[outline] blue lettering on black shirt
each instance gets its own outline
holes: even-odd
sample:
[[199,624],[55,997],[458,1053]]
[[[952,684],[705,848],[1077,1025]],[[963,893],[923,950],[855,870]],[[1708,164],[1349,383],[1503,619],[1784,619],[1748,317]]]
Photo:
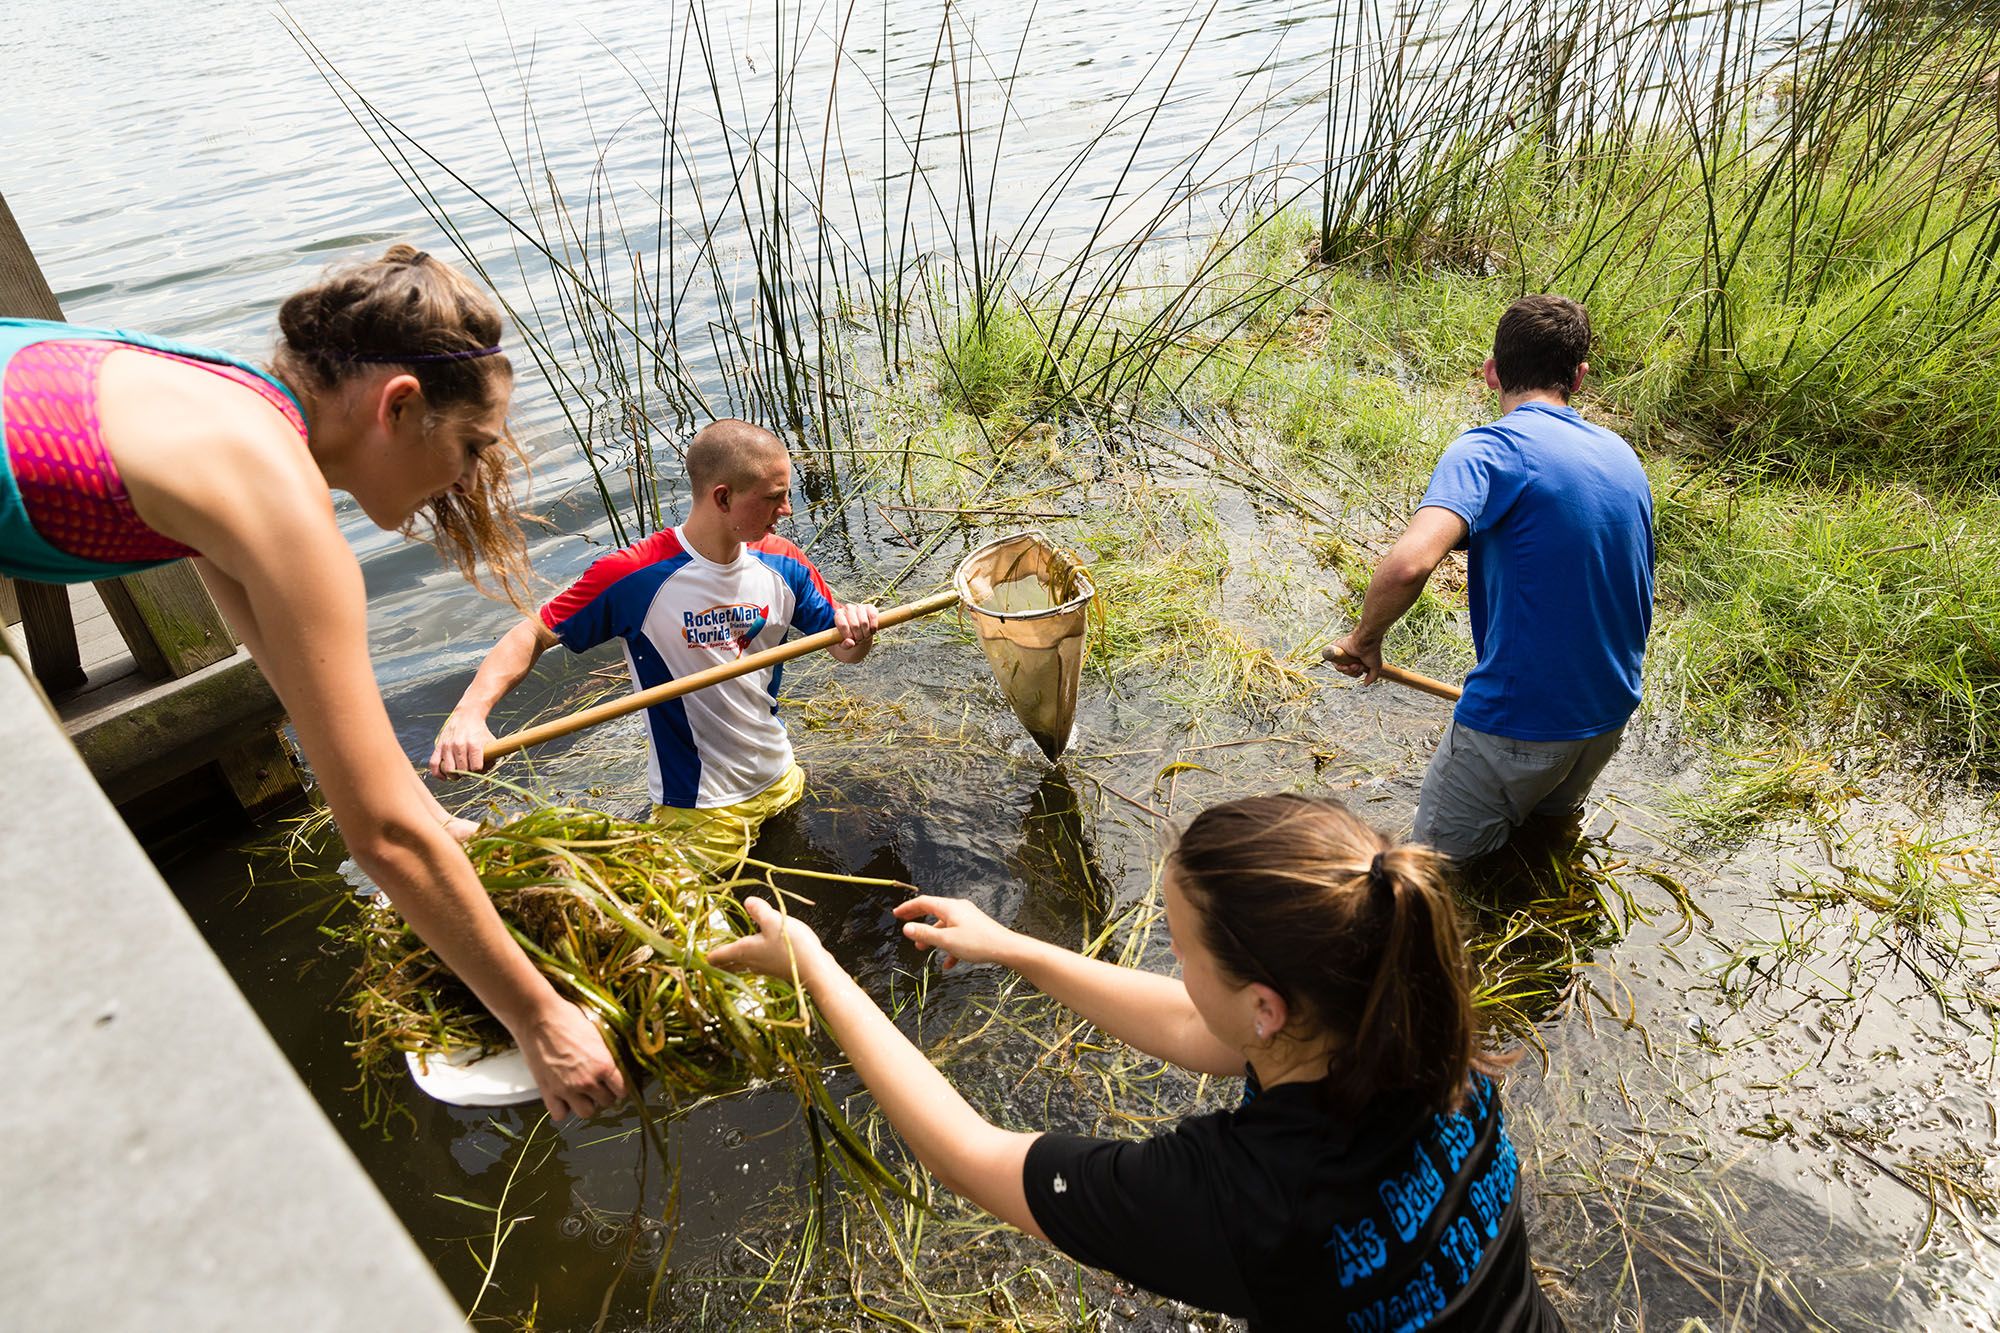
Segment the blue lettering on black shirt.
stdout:
[[1446,1185],[1420,1142],[1412,1153],[1413,1165],[1409,1170],[1380,1183],[1377,1188],[1398,1238],[1406,1244],[1412,1240],[1443,1196]]
[[1346,1288],[1371,1276],[1382,1268],[1388,1260],[1388,1247],[1370,1218],[1364,1218],[1351,1227],[1336,1223],[1333,1238],[1326,1243],[1334,1251],[1339,1269],[1339,1283]]

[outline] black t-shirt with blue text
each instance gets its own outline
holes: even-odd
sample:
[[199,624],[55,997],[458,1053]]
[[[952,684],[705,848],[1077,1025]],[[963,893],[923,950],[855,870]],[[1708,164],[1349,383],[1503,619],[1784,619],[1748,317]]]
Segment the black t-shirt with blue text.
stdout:
[[1309,1329],[1377,1333],[1422,1329],[1458,1333],[1559,1333],[1563,1326],[1533,1278],[1518,1192],[1518,1164],[1492,1080],[1476,1074],[1461,1111],[1430,1115],[1394,1098],[1377,1099],[1353,1124],[1336,1121],[1321,1108],[1315,1085],[1291,1083],[1260,1091],[1252,1075],[1243,1102],[1233,1110],[1192,1117],[1169,1132],[1134,1142],[1045,1133],[1030,1146],[1023,1172],[1027,1201],[1038,1225],[1067,1255],[1164,1296],[1248,1319],[1254,1333]]

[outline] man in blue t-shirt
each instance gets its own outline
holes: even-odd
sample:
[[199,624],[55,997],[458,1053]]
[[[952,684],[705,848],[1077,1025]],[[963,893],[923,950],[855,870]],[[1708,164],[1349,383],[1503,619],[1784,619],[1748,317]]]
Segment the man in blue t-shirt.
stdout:
[[1501,317],[1483,376],[1500,398],[1501,419],[1465,432],[1445,450],[1412,522],[1372,575],[1358,626],[1334,647],[1339,669],[1372,684],[1380,671],[1382,636],[1415,602],[1433,571],[1450,550],[1467,548],[1471,623],[1478,659],[1444,738],[1425,775],[1413,836],[1460,860],[1496,850],[1531,816],[1574,817],[1612,754],[1640,697],[1641,663],[1651,619],[1654,547],[1650,488],[1642,466],[1622,437],[1587,422],[1567,404],[1588,370],[1589,321],[1582,307],[1563,297],[1539,294],[1515,301]]

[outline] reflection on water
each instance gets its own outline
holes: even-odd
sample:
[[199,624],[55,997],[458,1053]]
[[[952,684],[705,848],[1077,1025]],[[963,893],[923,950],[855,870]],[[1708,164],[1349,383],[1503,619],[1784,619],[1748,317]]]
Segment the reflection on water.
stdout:
[[1042,939],[1085,941],[1112,906],[1110,887],[1096,860],[1086,829],[1082,807],[1066,770],[1052,766],[1036,789],[1021,819],[1021,841],[1008,866],[1025,891],[1023,906],[1011,924],[1013,928]]

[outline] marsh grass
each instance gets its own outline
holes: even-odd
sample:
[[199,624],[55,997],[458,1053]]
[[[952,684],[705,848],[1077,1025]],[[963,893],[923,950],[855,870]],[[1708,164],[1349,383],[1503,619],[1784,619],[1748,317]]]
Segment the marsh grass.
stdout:
[[1001,305],[981,318],[966,318],[952,331],[939,351],[939,365],[934,375],[947,400],[980,417],[1003,415],[1030,416],[1046,407],[1061,383],[1042,335],[1033,322],[1013,305]]
[[[516,148],[516,194],[473,188],[321,60],[327,79],[388,161],[476,265],[471,219],[503,219],[513,254],[485,265],[583,446],[617,542],[667,521],[674,447],[685,426],[725,411],[782,425],[842,516],[872,511],[909,555],[882,574],[889,589],[938,566],[967,532],[1029,515],[1090,558],[1105,604],[1091,666],[1105,692],[1161,697],[1202,726],[1257,728],[1311,688],[1294,648],[1245,634],[1223,592],[1243,562],[1241,530],[1217,517],[1215,488],[1232,487],[1291,519],[1349,605],[1450,435],[1488,410],[1470,387],[1499,309],[1519,291],[1561,290],[1589,304],[1600,335],[1587,411],[1639,443],[1655,481],[1662,572],[1649,701],[1676,723],[1752,754],[1785,729],[1809,733],[1799,757],[1723,770],[1687,814],[1711,839],[1733,840],[1774,815],[1826,826],[1843,780],[1803,756],[1872,741],[1992,772],[2000,438],[1980,367],[2000,345],[1991,28],[1944,7],[1898,2],[1827,12],[1778,4],[1498,0],[1474,8],[1355,5],[1310,98],[1296,85],[1219,110],[1217,132],[1285,103],[1272,129],[1323,116],[1319,147],[1267,174],[1193,150],[1156,181],[1126,169],[1079,199],[1079,163],[1126,148],[1168,101],[1200,25],[1176,30],[1154,67],[1011,227],[993,226],[1013,77],[980,80],[957,8],[946,9],[914,115],[829,32],[784,5],[772,16],[782,52],[830,39],[881,134],[881,161],[857,164],[837,136],[839,98],[807,98],[785,72],[746,82],[701,4],[672,11],[691,58],[665,78],[624,70],[643,111],[604,139],[585,178],[561,179],[537,141],[531,78],[495,129]],[[1684,1284],[1714,1326],[1824,1323],[1795,1276],[1799,1255],[1772,1255],[1751,1195],[1668,1090],[1650,1103],[1619,1077],[1617,1125],[1551,1128],[1539,1180],[1594,1310],[1646,1313],[1658,1286]],[[1088,1327],[1124,1298],[947,1203],[941,1215],[886,1196],[834,1216],[824,1267],[803,1271],[804,1241],[753,1227],[734,1267],[691,1282],[699,1308],[725,1321],[782,1287],[801,1326]],[[1725,940],[1717,984],[1741,1007],[1828,986],[1857,1003],[1868,966],[1910,969],[1963,1022],[1990,1021],[1992,985],[1970,946],[1992,879],[1962,842],[1911,828],[1898,848],[1850,847],[1827,831],[1836,870],[1786,883],[1768,937]],[[1496,1031],[1532,1045],[1565,1020],[1651,1037],[1602,959],[1630,935],[1704,920],[1674,871],[1589,845],[1507,889],[1471,884],[1483,1007]],[[1135,1133],[1214,1094],[1163,1075],[1005,987],[929,1044],[947,1064],[1029,1071],[974,1093],[996,1110],[1036,1097],[1096,1127]],[[940,723],[831,694],[796,717],[815,743],[928,744]],[[1459,588],[1447,580],[1411,620],[1413,656],[1463,662]],[[1143,962],[1158,933],[1143,903],[1100,948]],[[1905,1176],[1972,1213],[1977,1201],[1950,1163]],[[697,103],[727,144],[722,159],[697,160],[685,130]],[[1121,800],[1155,820],[1174,810],[1175,777],[1145,791]],[[1055,217],[1095,219],[1081,243],[1052,244]],[[1198,200],[1211,227],[1190,242],[1173,221]],[[856,1131],[886,1164],[882,1127],[864,1115]],[[649,164],[635,194],[616,174],[636,156]],[[1001,132],[974,135],[983,96]],[[902,1162],[888,1170],[919,1195],[922,1176]]]
[[1667,470],[1660,491],[1661,594],[1676,613],[1666,618],[1653,655],[1670,673],[1668,686],[1694,714],[1737,723],[1776,706],[1835,743],[1885,736],[1975,771],[1988,769],[2000,753],[1993,717],[2000,684],[2000,547],[1988,525],[2000,517],[2000,503],[1980,491],[1922,491],[1906,483],[1782,486],[1760,481],[1728,485],[1710,477]]
[[1824,829],[1841,805],[1861,795],[1861,790],[1830,761],[1794,745],[1769,750],[1724,754],[1699,793],[1679,793],[1668,802],[1670,811],[1699,836],[1722,842],[1741,840],[1774,820],[1795,820]]
[[1110,682],[1131,671],[1150,673],[1170,697],[1218,699],[1232,704],[1303,698],[1313,687],[1301,667],[1248,638],[1222,615],[1222,586],[1237,555],[1209,500],[1191,490],[1141,485],[1119,489],[1087,525],[1072,532],[1089,554],[1089,567],[1105,607],[1102,625],[1092,636],[1088,665]]

